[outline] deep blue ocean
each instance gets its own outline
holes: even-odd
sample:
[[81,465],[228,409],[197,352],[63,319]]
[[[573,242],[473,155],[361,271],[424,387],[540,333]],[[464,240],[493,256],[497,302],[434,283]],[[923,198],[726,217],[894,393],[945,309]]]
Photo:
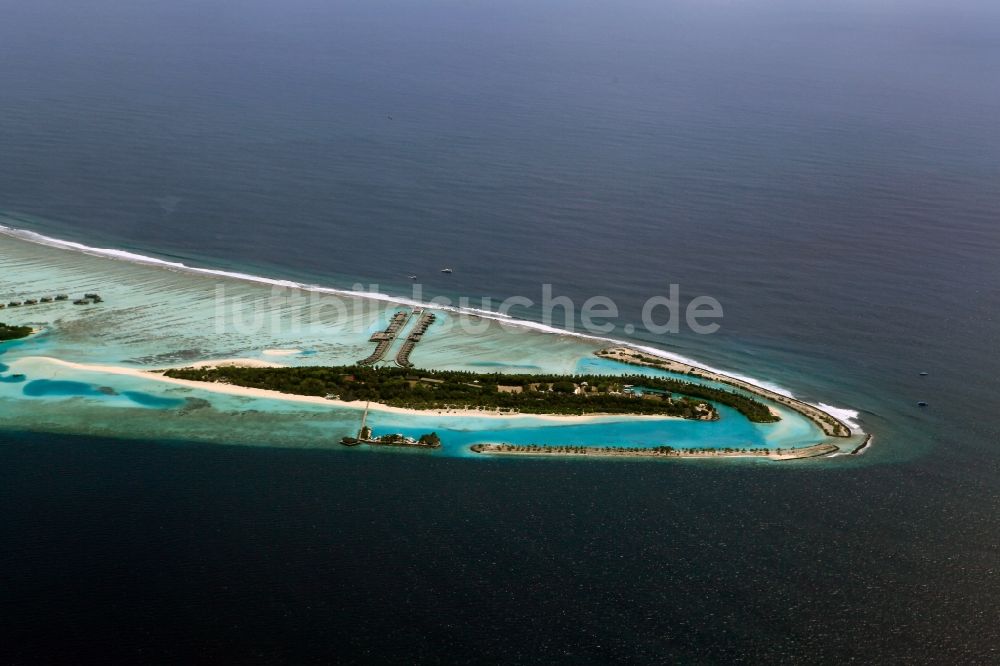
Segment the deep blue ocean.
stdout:
[[977,0],[660,2],[283,1],[0,2],[0,209],[30,217],[34,230],[98,246],[342,287],[360,282],[405,295],[416,272],[429,295],[539,298],[542,282],[577,301],[609,295],[620,307],[619,329],[639,320],[643,302],[677,282],[684,298],[713,295],[726,310],[719,333],[632,337],[786,386],[802,397],[857,409],[877,445],[861,459],[818,467],[570,461],[424,459],[0,432],[0,662],[122,661],[271,663],[552,661],[997,663],[1000,659],[1000,423],[1000,4]]

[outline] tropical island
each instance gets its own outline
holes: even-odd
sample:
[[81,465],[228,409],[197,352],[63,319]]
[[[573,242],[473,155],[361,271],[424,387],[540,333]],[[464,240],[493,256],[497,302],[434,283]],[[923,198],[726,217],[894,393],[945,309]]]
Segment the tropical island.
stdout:
[[24,326],[14,326],[0,323],[0,342],[19,339],[29,336],[33,331],[32,327]]
[[709,421],[720,418],[713,402],[733,408],[754,423],[774,423],[781,418],[765,404],[743,393],[672,378],[655,378],[639,375],[624,376],[484,373],[354,365],[325,367],[194,367],[165,370],[164,377],[182,380],[225,384],[297,395],[314,396],[347,402],[363,401],[416,410],[472,409],[514,414],[595,415],[649,415]]
[[346,446],[356,446],[360,444],[375,446],[401,447],[431,449],[437,449],[441,447],[441,441],[436,432],[426,433],[416,439],[397,433],[383,435],[376,437],[373,432],[372,428],[363,424],[356,437],[346,436],[342,438],[341,443]]

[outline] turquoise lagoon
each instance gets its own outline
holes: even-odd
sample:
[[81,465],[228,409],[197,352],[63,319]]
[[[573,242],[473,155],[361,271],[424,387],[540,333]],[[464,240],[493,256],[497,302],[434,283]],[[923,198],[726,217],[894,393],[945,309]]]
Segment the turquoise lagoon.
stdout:
[[[231,395],[164,383],[145,376],[110,374],[89,366],[113,366],[142,371],[218,359],[245,359],[292,365],[349,364],[368,355],[372,347],[367,338],[404,305],[384,298],[367,298],[300,288],[291,284],[194,273],[176,267],[47,246],[0,234],[0,301],[59,293],[101,292],[104,304],[80,307],[64,302],[3,310],[2,320],[43,329],[38,336],[0,346],[0,428],[277,446],[342,448],[336,442],[360,425],[360,408]],[[752,424],[731,409],[720,407],[721,420],[708,423],[669,419],[624,419],[612,417],[572,424],[528,416],[508,418],[383,412],[373,407],[368,418],[377,433],[398,432],[415,436],[433,430],[442,435],[443,449],[421,455],[468,456],[471,444],[490,440],[516,443],[695,447],[801,447],[825,440],[819,429],[797,413],[778,407],[783,419],[777,424]],[[444,311],[411,357],[418,367],[486,371],[632,374],[667,375],[662,371],[636,368],[592,356],[603,341],[532,329],[456,311]],[[79,366],[59,364],[48,359],[67,361]],[[855,440],[837,442],[847,449]]]

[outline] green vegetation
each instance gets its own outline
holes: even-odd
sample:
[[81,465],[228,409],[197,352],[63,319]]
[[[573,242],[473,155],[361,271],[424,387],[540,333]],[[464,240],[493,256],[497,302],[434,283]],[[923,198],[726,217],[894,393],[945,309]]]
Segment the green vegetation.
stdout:
[[643,354],[626,347],[615,347],[600,350],[594,353],[598,356],[633,365],[661,368],[675,372],[684,372],[687,376],[701,378],[729,385],[753,395],[784,405],[798,412],[818,425],[827,436],[846,437],[851,436],[851,429],[844,423],[820,409],[792,397],[782,395],[771,390],[733,377],[681,363]]
[[640,376],[491,374],[352,366],[333,367],[263,368],[241,368],[233,367],[167,370],[168,377],[273,390],[291,394],[322,396],[348,401],[372,401],[392,406],[423,410],[477,408],[535,414],[648,414],[707,420],[718,418],[717,411],[707,400],[733,407],[753,422],[772,422],[778,420],[765,405],[741,393],[680,380]]
[[11,326],[0,322],[0,342],[5,341],[18,339],[26,337],[30,335],[32,331],[32,327],[22,326]]
[[355,446],[361,443],[375,445],[426,448],[440,448],[442,442],[436,432],[426,433],[422,435],[416,440],[398,433],[382,435],[373,439],[371,427],[363,426],[359,433],[359,437],[344,436],[340,442],[347,446]]
[[430,433],[424,434],[419,437],[418,442],[423,445],[431,447],[438,447],[442,444],[440,438],[435,431]]

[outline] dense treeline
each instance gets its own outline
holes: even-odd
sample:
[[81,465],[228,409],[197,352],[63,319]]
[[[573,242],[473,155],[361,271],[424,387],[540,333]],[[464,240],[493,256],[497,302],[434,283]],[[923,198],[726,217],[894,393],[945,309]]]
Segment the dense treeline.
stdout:
[[33,328],[25,326],[10,326],[0,322],[0,341],[4,341],[18,339],[26,337],[31,334]]
[[226,383],[293,394],[332,397],[346,401],[369,401],[415,409],[450,409],[475,408],[509,410],[525,413],[565,414],[609,413],[618,414],[658,414],[693,419],[717,419],[716,409],[705,400],[733,407],[753,422],[770,422],[778,420],[765,405],[743,394],[680,380],[639,376],[511,374],[482,374],[469,372],[419,370],[384,367],[339,366],[335,367],[244,368],[233,367],[167,370],[166,376],[189,380]]

